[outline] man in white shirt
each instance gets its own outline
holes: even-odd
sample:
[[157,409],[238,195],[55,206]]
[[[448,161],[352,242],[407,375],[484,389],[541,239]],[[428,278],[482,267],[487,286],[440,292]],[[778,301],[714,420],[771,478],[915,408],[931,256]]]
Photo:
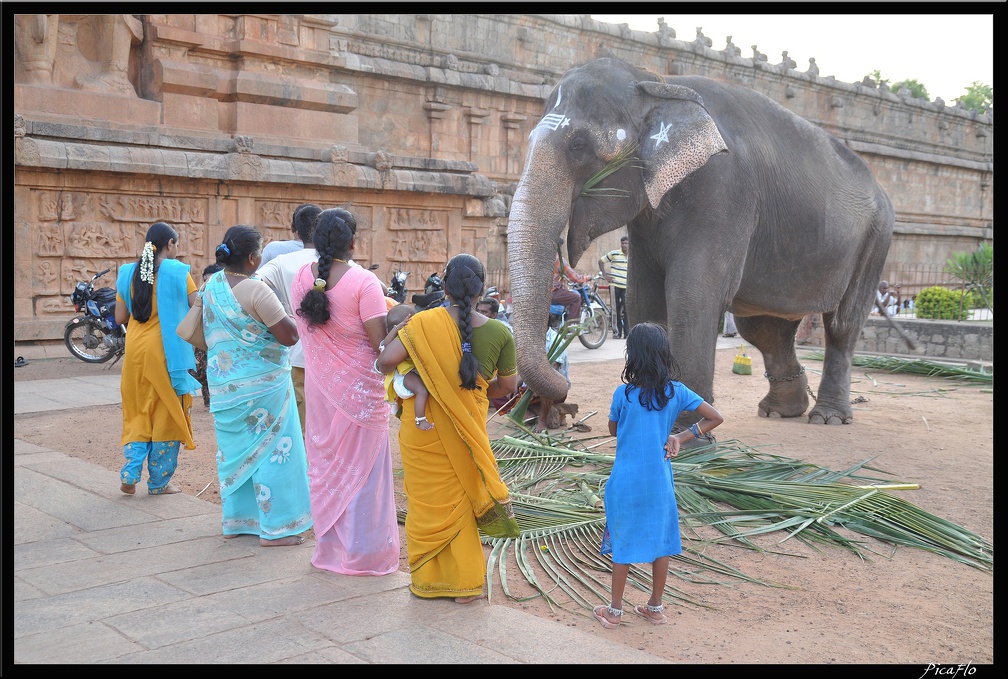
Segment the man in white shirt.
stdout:
[[894,287],[895,293],[889,291],[889,285],[886,280],[882,280],[879,285],[876,295],[876,305],[872,312],[881,315],[884,311],[890,316],[894,316],[898,315],[901,303],[900,288],[898,284]]
[[264,265],[279,255],[299,251],[306,247],[301,234],[302,223],[310,222],[312,228],[320,210],[318,206],[311,204],[303,204],[295,208],[292,218],[291,229],[296,238],[288,240],[271,241],[265,245],[262,251],[262,261],[260,266]]
[[[257,272],[258,276],[274,290],[289,315],[293,316],[291,293],[292,283],[298,272],[304,265],[317,260],[317,253],[312,238],[313,229],[321,208],[311,204],[299,206],[295,211],[293,222],[297,227],[297,231],[302,247],[297,250],[277,255],[268,261],[264,260]],[[303,433],[305,425],[304,374],[304,354],[302,345],[300,341],[290,347],[291,376]]]

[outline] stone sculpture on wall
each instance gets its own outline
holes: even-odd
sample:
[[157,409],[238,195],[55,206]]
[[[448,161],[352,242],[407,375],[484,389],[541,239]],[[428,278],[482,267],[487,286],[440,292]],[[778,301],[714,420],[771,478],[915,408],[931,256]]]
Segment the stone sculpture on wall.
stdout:
[[141,21],[132,15],[121,14],[103,15],[75,15],[40,14],[36,15],[16,15],[15,20],[15,46],[19,64],[15,71],[15,82],[74,88],[90,91],[136,96],[136,90],[130,79],[130,58],[133,48],[139,46],[143,38],[143,26]]

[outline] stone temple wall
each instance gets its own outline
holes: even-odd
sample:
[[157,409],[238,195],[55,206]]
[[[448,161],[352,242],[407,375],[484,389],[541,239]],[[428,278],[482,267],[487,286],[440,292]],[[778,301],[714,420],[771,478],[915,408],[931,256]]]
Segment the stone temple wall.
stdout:
[[[524,162],[527,139],[555,82],[570,67],[601,56],[617,56],[657,73],[701,75],[740,82],[762,92],[840,138],[868,162],[893,200],[898,215],[889,263],[932,264],[992,236],[993,114],[976,114],[818,75],[814,62],[800,71],[785,55],[775,64],[756,50],[747,58],[734,46],[712,51],[701,33],[684,40],[661,24],[651,33],[597,22],[586,15],[317,14],[313,15],[151,14],[147,15],[15,15],[14,20],[14,161],[15,341],[58,339],[73,310],[68,299],[74,284],[107,267],[113,270],[101,282],[113,286],[117,266],[136,259],[147,227],[158,218],[172,223],[181,233],[181,259],[202,270],[227,227],[240,222],[258,227],[268,240],[288,238],[292,210],[301,203],[348,206],[359,219],[356,260],[377,264],[384,280],[401,267],[414,273],[408,283],[415,290],[455,252],[471,251],[487,261],[490,281],[507,289],[507,210]],[[600,253],[618,246],[618,231],[600,238],[579,265],[589,271]]]

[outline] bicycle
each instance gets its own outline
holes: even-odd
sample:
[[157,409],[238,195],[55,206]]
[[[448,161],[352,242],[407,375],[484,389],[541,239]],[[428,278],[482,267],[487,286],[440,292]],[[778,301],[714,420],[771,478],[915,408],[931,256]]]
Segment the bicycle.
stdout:
[[[602,346],[607,337],[612,317],[612,311],[597,291],[598,281],[604,276],[600,273],[594,276],[590,286],[586,283],[576,283],[571,286],[581,297],[581,313],[578,323],[567,326],[566,335],[574,331],[580,343],[588,349],[596,349]],[[559,326],[563,327],[567,320],[567,308],[559,305],[551,305],[551,315],[558,316]]]

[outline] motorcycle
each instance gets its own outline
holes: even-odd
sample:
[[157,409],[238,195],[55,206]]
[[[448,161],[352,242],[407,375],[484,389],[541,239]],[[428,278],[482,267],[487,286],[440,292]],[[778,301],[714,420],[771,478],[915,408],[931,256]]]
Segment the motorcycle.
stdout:
[[[411,299],[416,311],[420,311],[441,306],[444,300],[443,282],[439,275],[435,273],[428,277],[425,283],[424,293],[413,294]],[[387,296],[400,304],[405,302],[407,296],[406,283],[407,278],[411,272],[399,270],[392,277],[388,286]]]
[[422,311],[428,309],[436,308],[443,305],[445,297],[443,281],[437,273],[433,273],[426,280],[423,294],[416,294],[412,295],[411,300],[415,306],[417,311]]
[[387,296],[399,303],[403,303],[406,298],[406,280],[410,272],[400,270],[393,274],[388,287]]
[[[572,287],[581,297],[581,313],[577,323],[573,323],[567,326],[567,332],[576,332],[579,342],[588,349],[596,349],[602,346],[608,335],[612,314],[607,304],[597,292],[598,281],[603,278],[602,274],[597,274],[590,283],[575,283]],[[563,327],[567,322],[567,307],[554,304],[550,306],[550,323],[557,327]]]
[[69,321],[65,327],[64,340],[67,349],[77,358],[88,363],[103,363],[115,358],[110,367],[124,355],[126,330],[124,326],[117,323],[115,317],[116,293],[114,289],[107,287],[95,289],[95,281],[108,273],[111,269],[106,269],[94,275],[89,282],[78,282],[71,294],[71,300],[76,310],[80,315]]

